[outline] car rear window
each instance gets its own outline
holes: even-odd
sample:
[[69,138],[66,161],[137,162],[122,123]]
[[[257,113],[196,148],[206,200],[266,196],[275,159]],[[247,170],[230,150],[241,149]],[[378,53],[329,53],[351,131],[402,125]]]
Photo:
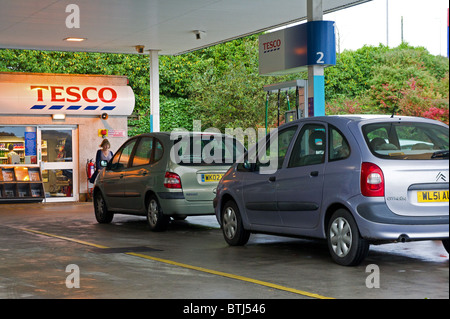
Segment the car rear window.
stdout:
[[446,127],[429,123],[404,122],[406,123],[385,123],[367,124],[362,127],[363,135],[371,152],[376,156],[381,158],[403,160],[426,160],[449,159],[449,132]]
[[224,165],[233,163],[242,156],[245,150],[241,143],[234,138],[227,136],[204,134],[203,135],[187,136],[180,137],[175,141],[171,156],[173,161],[180,165]]

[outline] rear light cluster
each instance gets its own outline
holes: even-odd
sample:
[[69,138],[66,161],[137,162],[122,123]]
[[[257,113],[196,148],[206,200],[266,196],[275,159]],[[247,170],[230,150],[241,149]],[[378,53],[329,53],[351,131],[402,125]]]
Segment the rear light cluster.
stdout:
[[164,185],[166,188],[175,189],[180,189],[182,188],[181,184],[181,180],[178,174],[170,172],[166,172],[165,175],[164,181]]
[[381,169],[376,165],[372,163],[364,162],[361,166],[361,191],[362,195],[369,197],[384,197],[385,193],[384,175]]

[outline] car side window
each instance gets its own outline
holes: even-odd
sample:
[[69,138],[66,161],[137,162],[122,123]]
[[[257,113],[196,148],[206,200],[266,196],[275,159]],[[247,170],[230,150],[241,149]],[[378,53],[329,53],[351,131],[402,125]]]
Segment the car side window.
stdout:
[[159,140],[155,138],[154,147],[154,162],[156,162],[160,160],[163,156],[164,151],[163,148],[162,144]]
[[296,141],[292,151],[288,166],[288,168],[319,164],[324,163],[325,159],[326,139],[326,135],[325,126],[318,124],[306,124],[302,129]]
[[136,142],[136,139],[134,139],[129,141],[124,145],[123,145],[121,149],[116,153],[111,161],[111,169],[113,170],[117,170],[125,168],[127,168],[132,151]]
[[329,125],[329,161],[335,161],[344,159],[350,157],[350,147],[348,142],[342,133],[338,129],[331,125]]
[[138,166],[146,165],[150,163],[152,154],[153,146],[153,138],[151,137],[142,137],[136,149],[135,156],[134,154],[132,165],[133,167]]
[[[258,151],[263,153],[258,155],[258,160],[256,163],[257,168],[266,167],[270,166],[274,168],[280,169],[282,166],[288,150],[290,144],[297,130],[297,126],[293,126],[286,129],[279,131],[277,135],[272,137],[271,140],[266,144],[266,148]],[[276,148],[275,152],[273,152],[272,148]]]

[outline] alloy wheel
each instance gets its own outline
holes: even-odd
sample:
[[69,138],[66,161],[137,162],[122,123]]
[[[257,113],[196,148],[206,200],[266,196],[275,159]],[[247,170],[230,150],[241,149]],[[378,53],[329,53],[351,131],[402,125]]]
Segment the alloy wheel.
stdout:
[[151,225],[156,225],[158,221],[158,216],[159,212],[158,205],[157,201],[153,199],[149,202],[148,211],[148,220]]
[[234,238],[234,237],[236,233],[237,225],[237,221],[236,214],[233,208],[228,206],[225,210],[223,217],[223,229],[226,236],[230,239]]
[[337,217],[333,222],[330,228],[330,239],[332,248],[335,254],[339,257],[344,257],[348,254],[351,249],[352,243],[352,233],[351,228],[347,220],[342,217]]

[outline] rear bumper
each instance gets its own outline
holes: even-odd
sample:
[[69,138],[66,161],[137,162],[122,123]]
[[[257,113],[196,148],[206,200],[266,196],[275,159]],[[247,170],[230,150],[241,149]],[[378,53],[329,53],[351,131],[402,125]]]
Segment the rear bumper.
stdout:
[[359,204],[356,209],[359,217],[357,221],[362,238],[375,241],[379,240],[396,241],[423,240],[449,238],[449,216],[425,216],[415,217],[395,215],[384,202],[378,202],[376,203],[367,203]]
[[212,200],[206,201],[188,201],[184,198],[183,193],[177,193],[158,193],[159,201],[163,211],[164,215],[168,216],[179,215],[193,216],[200,215],[214,215],[214,209]]

